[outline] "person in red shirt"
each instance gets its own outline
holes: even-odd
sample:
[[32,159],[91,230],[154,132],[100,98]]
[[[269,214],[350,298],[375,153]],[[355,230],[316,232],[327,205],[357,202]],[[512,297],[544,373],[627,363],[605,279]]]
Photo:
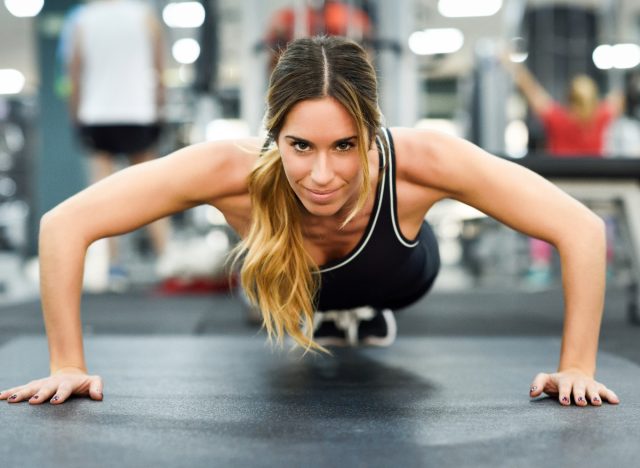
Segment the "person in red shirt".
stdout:
[[546,150],[550,155],[560,157],[602,157],[604,150],[604,136],[611,122],[621,114],[623,106],[620,92],[613,92],[605,99],[600,99],[596,83],[588,75],[577,75],[570,82],[567,98],[569,104],[565,106],[555,101],[524,65],[508,62],[514,80],[528,102],[532,110],[543,123],[546,137]]

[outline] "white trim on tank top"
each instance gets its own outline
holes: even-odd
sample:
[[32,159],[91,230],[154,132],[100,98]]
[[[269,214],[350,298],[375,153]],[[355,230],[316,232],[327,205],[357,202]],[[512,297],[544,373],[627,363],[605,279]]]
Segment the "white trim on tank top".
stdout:
[[[393,228],[399,242],[406,247],[413,248],[419,244],[419,239],[411,243],[407,242],[402,236],[398,226],[399,224],[396,218],[396,210],[394,204],[394,185],[395,177],[395,169],[391,157],[388,158],[390,175],[389,180],[389,187],[391,214]],[[387,147],[391,153],[391,146],[388,134],[389,130],[385,128],[383,130],[387,143]]]

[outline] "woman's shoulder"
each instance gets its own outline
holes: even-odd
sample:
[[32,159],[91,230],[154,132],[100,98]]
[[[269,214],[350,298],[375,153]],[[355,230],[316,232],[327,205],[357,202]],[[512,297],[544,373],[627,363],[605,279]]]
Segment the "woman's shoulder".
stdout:
[[258,138],[245,138],[241,139],[233,139],[210,141],[195,144],[188,146],[177,152],[186,154],[182,157],[193,159],[203,165],[203,169],[232,171],[228,175],[239,175],[244,176],[248,175],[261,151],[261,140]]
[[183,150],[188,150],[189,152],[212,156],[219,159],[234,160],[242,159],[253,160],[259,155],[262,147],[262,140],[257,137],[246,137],[248,138],[225,139],[202,142],[193,144],[183,148]]
[[[185,147],[167,156],[169,165],[175,172],[176,179],[189,180],[190,185],[200,194],[199,201],[206,201],[201,198],[206,195],[208,201],[248,193],[247,179],[260,152],[261,142],[259,138],[245,138],[202,142]],[[183,174],[183,177],[179,177],[179,173]]]
[[405,182],[423,187],[439,190],[443,181],[451,170],[451,154],[462,139],[437,130],[425,129],[418,129],[403,127],[393,127],[389,129],[391,134],[395,151],[396,177],[397,182]]
[[453,141],[458,138],[439,131],[427,129],[418,129],[403,127],[394,127],[389,129],[392,137],[395,151],[395,157],[398,177],[404,175],[409,176],[416,173],[434,172],[441,163]]

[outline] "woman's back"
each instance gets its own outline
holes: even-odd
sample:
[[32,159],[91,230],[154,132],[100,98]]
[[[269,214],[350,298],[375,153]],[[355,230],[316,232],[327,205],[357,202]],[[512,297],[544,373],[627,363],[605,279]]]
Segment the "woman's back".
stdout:
[[541,117],[546,131],[546,149],[549,153],[557,156],[570,157],[602,155],[604,147],[604,135],[615,114],[607,102],[601,102],[589,120],[581,120],[569,110],[554,102]]

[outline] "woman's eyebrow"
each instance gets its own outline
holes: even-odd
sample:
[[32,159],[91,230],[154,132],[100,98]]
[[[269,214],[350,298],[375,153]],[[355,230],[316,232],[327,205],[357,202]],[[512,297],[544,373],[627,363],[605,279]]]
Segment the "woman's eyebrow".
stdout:
[[[312,142],[303,138],[292,135],[285,135],[284,139],[291,139],[296,141],[303,142],[308,144]],[[354,135],[336,140],[333,144],[335,144],[348,141],[357,138],[357,135]]]

